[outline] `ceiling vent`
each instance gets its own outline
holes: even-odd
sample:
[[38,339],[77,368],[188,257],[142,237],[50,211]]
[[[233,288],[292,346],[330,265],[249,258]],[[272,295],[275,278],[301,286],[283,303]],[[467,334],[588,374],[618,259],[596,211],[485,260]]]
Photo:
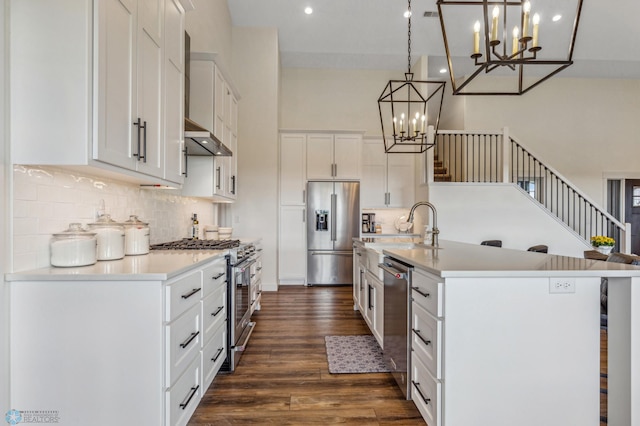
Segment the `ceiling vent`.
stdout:
[[425,11],[423,15],[424,17],[429,18],[437,18],[439,17],[439,13],[436,11]]

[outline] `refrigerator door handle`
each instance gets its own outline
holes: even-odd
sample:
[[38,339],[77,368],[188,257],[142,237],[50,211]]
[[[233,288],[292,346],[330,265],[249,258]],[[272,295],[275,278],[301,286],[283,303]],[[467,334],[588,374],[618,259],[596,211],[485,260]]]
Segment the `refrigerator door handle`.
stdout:
[[331,239],[332,241],[336,241],[337,236],[336,223],[336,216],[337,196],[334,192],[334,194],[331,194],[331,210],[330,217],[331,235]]

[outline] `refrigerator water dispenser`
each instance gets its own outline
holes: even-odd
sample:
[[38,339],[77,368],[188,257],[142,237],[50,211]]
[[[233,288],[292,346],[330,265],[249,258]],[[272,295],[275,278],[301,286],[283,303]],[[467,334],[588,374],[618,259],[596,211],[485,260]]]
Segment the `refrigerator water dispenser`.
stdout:
[[328,219],[329,211],[325,210],[317,210],[315,211],[316,219],[316,230],[319,231],[328,231]]

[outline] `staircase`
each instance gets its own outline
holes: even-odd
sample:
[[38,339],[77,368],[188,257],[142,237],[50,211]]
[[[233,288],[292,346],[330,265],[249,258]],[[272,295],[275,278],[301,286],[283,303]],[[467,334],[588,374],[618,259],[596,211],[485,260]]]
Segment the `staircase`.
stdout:
[[434,158],[433,169],[434,170],[433,174],[435,182],[452,182],[452,176],[448,173],[448,169],[444,165],[443,161],[439,160],[436,155]]
[[626,248],[624,243],[625,235],[630,232],[625,225],[612,216],[554,169],[543,162],[529,150],[509,135],[507,128],[501,132],[485,133],[441,130],[437,132],[433,156],[433,182],[444,182],[511,183],[533,198],[551,215],[555,217],[583,239],[588,244],[591,236],[606,235],[616,239],[616,246],[613,250],[624,252]]

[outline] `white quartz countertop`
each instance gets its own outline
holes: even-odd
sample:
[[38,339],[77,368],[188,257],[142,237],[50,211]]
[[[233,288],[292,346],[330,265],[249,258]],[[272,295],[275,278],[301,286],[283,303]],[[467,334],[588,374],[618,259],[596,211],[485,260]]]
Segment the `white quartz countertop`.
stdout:
[[149,254],[136,256],[126,256],[121,260],[99,261],[93,265],[81,267],[62,268],[58,267],[48,267],[27,271],[5,274],[6,281],[105,281],[154,280],[166,280],[192,269],[205,264],[228,253],[228,250],[152,250]]
[[617,263],[547,254],[440,240],[440,249],[435,249],[420,245],[410,249],[402,248],[381,248],[384,254],[441,277],[502,277],[513,276],[523,277],[550,276],[578,276],[619,277],[640,276],[640,266],[635,266]]

